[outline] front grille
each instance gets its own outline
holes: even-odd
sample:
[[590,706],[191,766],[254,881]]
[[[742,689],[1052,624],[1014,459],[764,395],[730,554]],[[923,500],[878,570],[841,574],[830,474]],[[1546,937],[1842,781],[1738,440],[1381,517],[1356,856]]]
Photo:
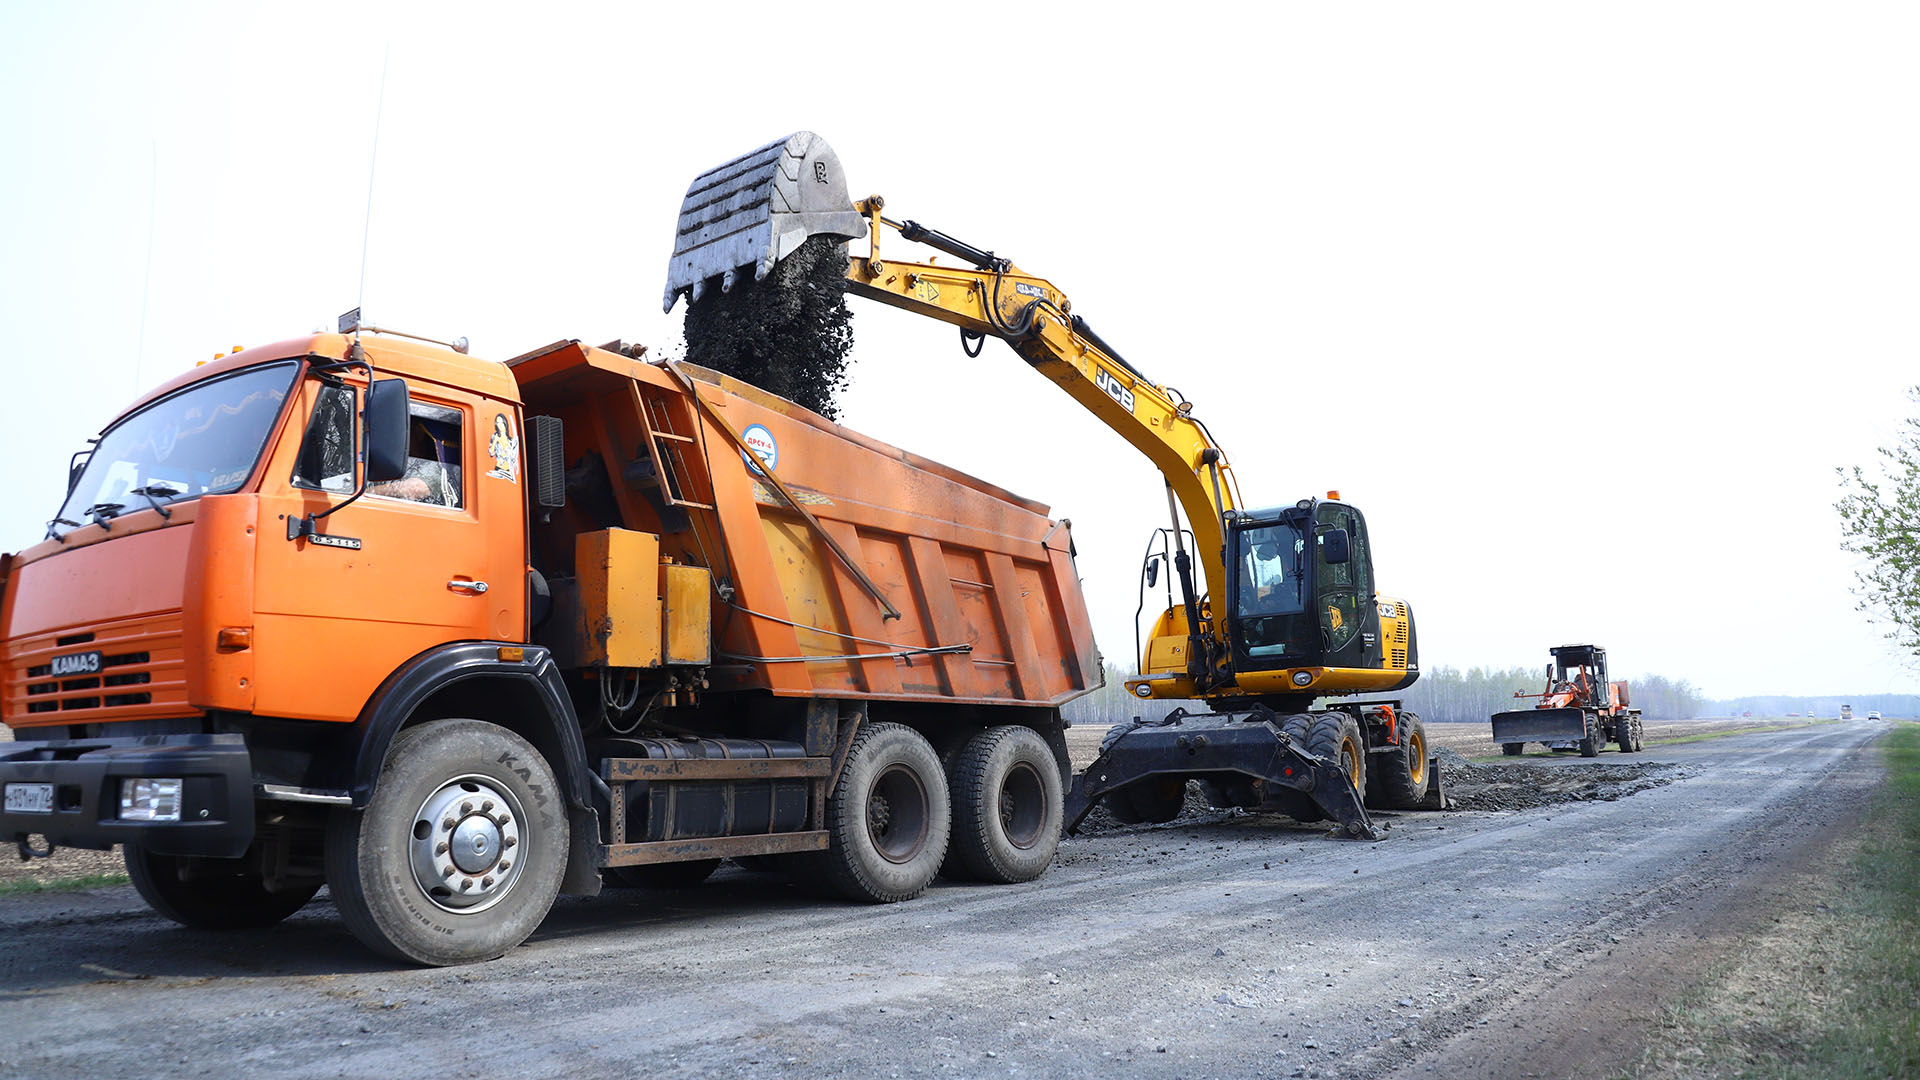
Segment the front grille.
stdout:
[[[122,621],[89,631],[25,638],[6,643],[4,663],[0,673],[0,713],[49,722],[84,722],[189,715],[196,711],[186,707],[180,618],[177,614]],[[53,677],[52,659],[77,647],[94,646],[102,653],[100,672],[66,678]]]

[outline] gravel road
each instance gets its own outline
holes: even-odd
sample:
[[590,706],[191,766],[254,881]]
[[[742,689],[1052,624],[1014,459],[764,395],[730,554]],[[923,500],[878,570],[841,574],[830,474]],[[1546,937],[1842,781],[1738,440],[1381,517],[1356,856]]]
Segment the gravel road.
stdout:
[[529,943],[499,961],[451,971],[397,968],[361,950],[323,897],[275,931],[217,935],[180,929],[146,912],[128,888],[0,901],[0,993],[9,1002],[0,1076],[275,1074],[282,1077],[645,1076],[1297,1076],[1604,1075],[1638,1056],[1661,996],[1678,990],[1784,896],[1789,871],[1857,818],[1879,771],[1869,745],[1887,725],[1856,723],[1739,736],[1593,761],[1536,755],[1494,767],[1545,771],[1668,762],[1670,782],[1544,808],[1391,815],[1385,843],[1326,840],[1322,830],[1253,816],[1209,815],[1070,838],[1043,879],[1018,888],[941,885],[912,903],[875,908],[808,899],[776,878],[727,867],[695,892],[610,891],[592,900],[565,900]]

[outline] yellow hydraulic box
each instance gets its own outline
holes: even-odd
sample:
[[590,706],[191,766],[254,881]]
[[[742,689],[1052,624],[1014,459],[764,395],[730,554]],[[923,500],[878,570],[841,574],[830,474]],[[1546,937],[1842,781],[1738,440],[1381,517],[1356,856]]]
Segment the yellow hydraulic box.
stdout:
[[658,594],[662,576],[654,569],[660,562],[658,535],[636,531],[610,529],[578,534],[575,539],[575,559],[581,617],[581,649],[579,659],[584,665],[638,668],[659,667],[662,662],[662,605]]
[[710,571],[706,568],[676,564],[663,560],[660,570],[661,615],[664,662],[668,664],[704,665],[710,664],[711,618],[711,594]]

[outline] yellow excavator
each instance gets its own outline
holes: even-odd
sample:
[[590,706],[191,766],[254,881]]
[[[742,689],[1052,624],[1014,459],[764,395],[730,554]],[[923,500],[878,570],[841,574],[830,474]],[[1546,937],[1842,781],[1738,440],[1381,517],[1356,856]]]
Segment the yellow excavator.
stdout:
[[[1353,695],[1391,693],[1413,684],[1419,671],[1412,613],[1406,602],[1377,593],[1365,520],[1335,492],[1267,509],[1248,508],[1228,458],[1181,393],[1150,378],[1095,333],[1056,286],[1001,257],[913,221],[887,218],[881,196],[852,201],[837,155],[820,136],[801,131],[709,170],[695,179],[682,206],[663,305],[669,312],[682,294],[696,301],[712,286],[731,291],[749,272],[758,281],[813,236],[868,242],[865,254],[850,250],[846,291],[958,326],[967,355],[977,356],[985,337],[996,337],[1151,460],[1165,478],[1171,524],[1157,531],[1141,572],[1142,605],[1164,576],[1164,603],[1126,686],[1139,699],[1203,699],[1211,712],[1175,708],[1165,718],[1116,726],[1066,796],[1065,823],[1071,832],[1098,802],[1127,823],[1170,821],[1181,812],[1192,779],[1213,806],[1278,810],[1307,821],[1331,817],[1352,837],[1380,838],[1365,807],[1402,808],[1443,805],[1421,720],[1391,700],[1353,701]],[[960,261],[957,265],[886,258],[880,238],[894,234]]]

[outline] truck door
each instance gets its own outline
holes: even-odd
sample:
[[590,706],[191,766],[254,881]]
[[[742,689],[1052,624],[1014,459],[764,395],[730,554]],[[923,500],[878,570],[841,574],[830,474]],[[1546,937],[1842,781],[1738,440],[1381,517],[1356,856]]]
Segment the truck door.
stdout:
[[369,486],[367,494],[317,522],[324,539],[286,540],[285,520],[341,504],[357,485],[361,386],[308,379],[263,490],[255,589],[256,712],[297,718],[352,720],[384,678],[417,654],[444,643],[466,640],[523,640],[524,557],[517,407],[437,384],[411,380],[408,464],[402,479]]
[[[1316,598],[1327,667],[1378,668],[1383,658],[1378,615],[1375,609],[1370,554],[1363,520],[1357,510],[1345,505],[1323,501],[1315,511]],[[1350,557],[1344,564],[1326,561],[1325,535],[1335,529],[1344,530],[1349,536]]]

